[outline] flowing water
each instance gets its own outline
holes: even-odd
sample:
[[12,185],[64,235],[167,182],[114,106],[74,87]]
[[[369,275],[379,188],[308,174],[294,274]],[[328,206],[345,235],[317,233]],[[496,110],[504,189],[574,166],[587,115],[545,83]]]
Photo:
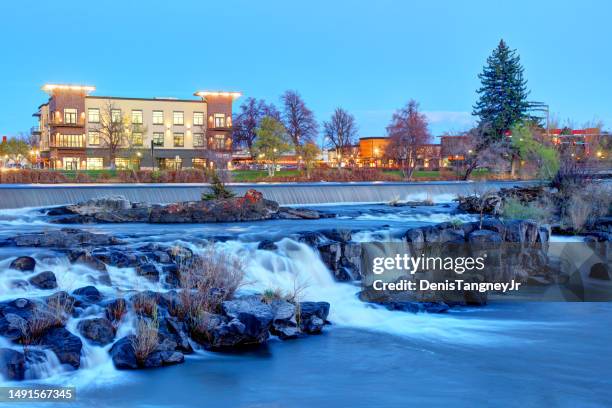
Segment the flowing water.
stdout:
[[[602,407],[611,405],[612,355],[609,350],[612,337],[612,305],[596,303],[491,304],[482,308],[460,308],[441,315],[394,312],[358,301],[356,295],[360,288],[354,284],[336,282],[314,249],[292,238],[292,234],[320,229],[345,228],[362,231],[353,235],[356,241],[395,240],[409,227],[459,219],[467,222],[472,216],[456,213],[454,204],[441,204],[449,198],[442,195],[434,198],[438,205],[412,208],[372,204],[323,206],[318,209],[336,212],[337,218],[315,220],[279,220],[242,224],[170,225],[95,225],[82,228],[112,233],[135,247],[145,242],[178,243],[197,251],[213,236],[219,248],[237,255],[247,263],[246,291],[280,288],[291,291],[296,282],[307,284],[303,299],[331,302],[330,322],[323,335],[285,342],[273,338],[265,348],[233,354],[198,351],[187,358],[185,364],[161,369],[130,372],[115,370],[107,352],[110,346],[96,347],[84,340],[81,370],[66,371],[51,354],[50,361],[28,373],[28,383],[77,386],[77,406],[164,406],[291,407],[314,406],[535,406]],[[47,250],[0,248],[0,300],[39,296],[54,292],[30,288],[15,289],[10,281],[28,278],[27,274],[7,269],[11,259],[21,254],[37,258],[37,271],[52,270],[58,278],[59,289],[70,291],[94,281],[99,272],[70,264],[65,257]],[[0,238],[56,228],[34,209],[0,210]],[[164,289],[138,276],[132,268],[108,268],[114,287],[97,286],[106,295],[111,296],[122,290]],[[277,241],[277,251],[256,249],[263,238]],[[117,333],[117,339],[133,331],[129,317]],[[68,322],[68,328],[76,334],[77,318]],[[94,316],[101,311],[91,307],[85,315]],[[14,347],[4,341],[0,347]]]

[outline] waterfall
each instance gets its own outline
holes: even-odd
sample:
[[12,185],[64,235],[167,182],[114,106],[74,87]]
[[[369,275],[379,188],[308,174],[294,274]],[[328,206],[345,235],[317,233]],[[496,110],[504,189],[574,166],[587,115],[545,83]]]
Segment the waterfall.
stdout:
[[[432,199],[437,202],[450,201],[458,195],[465,195],[519,185],[529,185],[535,182],[513,182],[491,181],[489,182],[420,182],[408,183],[402,182],[296,183],[264,183],[244,184],[238,183],[228,185],[240,196],[250,189],[256,189],[262,192],[265,198],[276,201],[282,205],[304,205],[342,203],[375,203],[386,202],[398,198],[402,200],[417,200]],[[71,204],[94,198],[116,195],[121,195],[134,202],[158,203],[163,204],[175,202],[200,200],[202,193],[208,191],[208,184],[131,184],[83,185],[0,185],[0,209],[53,206]]]

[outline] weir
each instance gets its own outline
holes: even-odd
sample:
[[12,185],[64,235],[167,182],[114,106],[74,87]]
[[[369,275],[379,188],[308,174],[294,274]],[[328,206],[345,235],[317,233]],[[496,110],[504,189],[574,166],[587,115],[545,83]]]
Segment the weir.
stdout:
[[[465,195],[484,192],[517,185],[528,185],[536,182],[512,181],[498,181],[476,182],[452,181],[448,182],[363,182],[343,183],[327,182],[305,183],[234,183],[227,185],[240,196],[250,189],[255,189],[262,192],[265,198],[276,201],[282,205],[304,205],[346,203],[379,203],[397,199],[402,200],[420,200],[431,199],[435,201],[449,201],[458,195]],[[0,185],[0,209],[8,209],[30,207],[39,207],[70,204],[101,197],[120,195],[134,202],[165,204],[174,202],[200,200],[201,194],[208,191],[208,184],[199,183],[195,184],[58,184],[51,185],[37,184],[12,184]]]

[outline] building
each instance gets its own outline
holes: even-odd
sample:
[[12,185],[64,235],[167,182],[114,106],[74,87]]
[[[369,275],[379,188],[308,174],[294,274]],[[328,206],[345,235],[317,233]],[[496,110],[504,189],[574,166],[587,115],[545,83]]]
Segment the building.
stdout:
[[440,137],[440,149],[441,167],[453,167],[462,166],[465,162],[467,156],[472,153],[472,141],[470,135],[445,135]]
[[[40,106],[37,114],[39,125],[37,131],[42,162],[44,167],[69,170],[107,168],[113,165],[117,168],[142,168],[175,169],[194,167],[201,168],[226,165],[231,160],[232,102],[241,95],[236,92],[199,91],[193,94],[198,99],[156,98],[134,98],[90,95],[96,89],[92,86],[58,85],[49,84],[41,88],[50,95],[48,101]],[[111,145],[117,146],[113,164],[110,158]]]
[[[389,142],[388,137],[363,137],[359,139],[358,150],[358,166],[363,167],[395,168],[399,165],[395,161],[387,156],[386,152]],[[440,166],[440,144],[425,144],[420,146],[417,152],[417,161],[416,165],[418,169],[437,170]]]

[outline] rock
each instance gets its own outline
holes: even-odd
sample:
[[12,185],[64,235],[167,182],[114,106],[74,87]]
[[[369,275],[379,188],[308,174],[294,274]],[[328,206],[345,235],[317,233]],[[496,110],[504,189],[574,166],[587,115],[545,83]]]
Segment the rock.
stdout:
[[300,335],[300,331],[297,325],[295,317],[296,306],[288,301],[276,299],[270,305],[274,315],[272,324],[270,331],[272,334],[278,336],[281,340],[294,339]]
[[115,329],[110,321],[105,318],[93,318],[80,321],[77,327],[82,336],[88,339],[94,344],[103,346],[110,343],[114,340],[115,333]]
[[80,358],[82,346],[82,342],[80,338],[71,333],[63,327],[58,327],[56,328],[52,328],[41,337],[39,343],[43,346],[52,350],[56,355],[62,364],[67,364],[78,370],[80,363]]
[[94,304],[100,302],[103,298],[101,294],[95,286],[88,286],[82,287],[77,289],[73,291],[73,294],[77,299],[76,305],[87,304]]
[[484,246],[488,246],[494,244],[501,243],[502,239],[501,235],[497,232],[490,230],[481,229],[483,230],[476,230],[472,232],[468,235],[468,242],[478,247]]
[[60,230],[51,230],[40,233],[24,234],[10,239],[11,244],[20,247],[38,247],[61,248],[71,248],[87,246],[98,247],[102,247],[116,245],[122,243],[122,241],[114,237],[105,234],[93,233],[72,228],[63,228]]
[[159,281],[159,277],[160,273],[155,264],[151,263],[146,263],[137,267],[136,271],[138,275],[143,277],[153,282]]
[[26,330],[28,323],[26,319],[16,314],[12,313],[5,313],[3,317],[0,318],[0,335],[12,341],[17,341],[21,339],[24,334],[24,330]]
[[280,207],[278,212],[277,217],[281,219],[308,219],[312,220],[321,218],[318,211],[309,209],[301,208]]
[[591,266],[589,274],[590,278],[601,280],[611,280],[611,275],[610,266],[603,263],[596,263]]
[[23,256],[17,258],[11,262],[10,267],[10,268],[22,271],[34,271],[36,263],[35,259],[31,257],[27,256]]
[[139,366],[133,345],[135,339],[135,335],[129,335],[115,342],[109,351],[114,364],[117,369],[137,369]]
[[97,271],[106,272],[106,265],[101,261],[86,250],[74,250],[76,251],[71,251],[68,255],[69,260],[74,263],[85,265]]
[[29,285],[28,281],[21,279],[15,279],[10,281],[10,288],[13,289],[26,289]]
[[19,381],[24,379],[25,375],[25,359],[23,354],[14,350],[6,348],[0,348],[0,373],[4,380],[13,381]]
[[127,311],[127,302],[122,298],[118,298],[108,302],[105,306],[105,314],[108,320],[112,322],[117,323],[120,321]]
[[186,324],[173,317],[166,317],[161,320],[159,326],[159,332],[165,337],[172,340],[174,344],[173,350],[177,350],[186,353],[192,353],[193,349],[189,340],[188,329]]
[[330,304],[327,302],[300,302],[300,308],[299,312],[300,316],[300,328],[303,332],[311,334],[317,334],[321,332],[329,313]]
[[351,241],[352,235],[352,231],[345,229],[336,229],[332,230],[327,230],[321,231],[321,234],[330,240],[339,242],[343,242],[343,243]]
[[274,250],[278,249],[277,245],[272,241],[270,240],[263,240],[259,242],[257,249],[264,250]]
[[28,279],[29,282],[34,286],[40,289],[53,289],[57,287],[57,283],[56,278],[54,273],[50,271],[46,271],[38,274]]
[[232,319],[238,320],[244,327],[240,332],[240,337],[236,345],[259,344],[265,342],[268,337],[270,328],[274,315],[270,306],[261,302],[260,298],[255,296],[249,296],[234,300],[222,302],[222,309],[225,315]]
[[421,249],[424,245],[425,239],[423,231],[421,228],[414,228],[406,231],[404,238],[407,242],[412,244],[417,249]]
[[152,259],[160,263],[170,263],[171,259],[169,255],[165,252],[160,250],[161,251],[154,251],[152,254]]

